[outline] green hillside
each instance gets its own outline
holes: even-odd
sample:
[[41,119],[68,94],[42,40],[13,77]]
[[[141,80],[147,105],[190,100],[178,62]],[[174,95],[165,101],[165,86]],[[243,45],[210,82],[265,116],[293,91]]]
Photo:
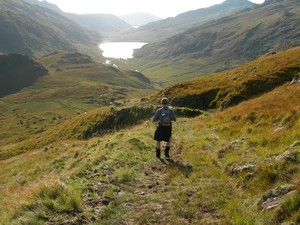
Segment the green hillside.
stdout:
[[0,51],[6,53],[15,53],[24,54],[33,57],[39,57],[57,50],[76,51],[88,54],[97,59],[102,59],[101,53],[99,50],[98,45],[101,41],[100,35],[87,30],[63,16],[43,7],[41,7],[27,3],[21,0],[14,0],[8,1],[4,0],[0,0]]
[[[120,70],[113,66],[95,62],[91,57],[78,53],[74,53],[59,51],[37,59],[38,63],[44,66],[49,72],[47,75],[40,78],[33,84],[12,95],[0,99],[0,106],[1,112],[0,125],[5,128],[0,130],[0,146],[4,143],[17,143],[37,134],[39,134],[65,120],[78,114],[82,114],[90,110],[104,106],[122,104],[132,98],[137,100],[154,92],[151,82],[142,74],[136,71],[128,70]],[[5,83],[3,85],[9,85]]]
[[268,54],[248,63],[230,70],[202,77],[196,79],[175,84],[162,90],[150,98],[153,101],[158,102],[163,96],[167,96],[172,100],[172,104],[176,106],[185,106],[202,109],[225,108],[260,95],[273,89],[285,83],[289,82],[295,77],[300,76],[300,47],[296,47],[291,49],[273,54]]
[[48,72],[46,69],[28,57],[26,56],[15,54],[9,54],[7,55],[0,55],[0,97],[14,93],[19,91],[23,88],[32,85],[38,78],[43,76],[47,74]]
[[247,0],[227,0],[220,4],[217,4],[207,8],[202,8],[195,10],[188,11],[180,14],[174,17],[170,17],[165,19],[149,23],[134,30],[133,30],[116,34],[109,34],[107,39],[112,39],[116,41],[124,40],[131,41],[139,41],[151,43],[161,41],[166,39],[175,35],[183,32],[189,28],[203,24],[209,21],[211,21],[227,16],[231,15],[250,7],[254,6],[255,4]]
[[[42,132],[26,138],[17,144],[6,144],[2,142],[0,150],[0,224],[6,224],[184,224],[298,224],[300,220],[300,103],[300,83],[289,84],[284,78],[291,75],[299,76],[299,70],[295,69],[299,62],[299,47],[270,56],[265,56],[244,66],[227,72],[209,76],[207,79],[226,80],[229,74],[237,74],[229,84],[228,91],[232,90],[230,85],[235,86],[237,90],[242,89],[241,83],[251,83],[254,90],[267,87],[249,98],[243,99],[238,105],[209,113],[185,108],[174,108],[179,120],[174,124],[171,154],[171,159],[159,159],[155,157],[153,134],[156,125],[149,120],[154,113],[158,105],[127,103],[121,107],[101,107],[59,122]],[[63,71],[68,69],[67,64],[60,63],[61,68],[55,68],[55,61],[49,56],[41,61],[53,70]],[[266,76],[253,71],[254,66],[264,68],[265,64],[269,65],[269,72]],[[199,89],[214,88],[215,82],[205,82],[205,78],[201,78],[204,86],[200,87],[200,80],[196,83]],[[1,123],[5,118],[4,128],[9,124],[3,113],[7,108],[1,103]],[[90,61],[89,57],[76,55],[76,60]],[[7,115],[21,113],[17,110],[6,111]],[[66,60],[74,60],[74,54],[67,54]],[[190,106],[193,99],[187,99],[184,106]],[[57,52],[55,58],[64,54]],[[185,88],[193,93],[194,88]],[[35,123],[39,128],[42,123]],[[50,70],[49,77],[54,76]],[[224,86],[219,82],[220,89]]]
[[[231,16],[212,21],[200,26],[192,28],[180,34],[173,36],[166,40],[161,42],[146,45],[141,49],[136,51],[134,56],[138,58],[137,64],[145,63],[140,70],[155,81],[168,84],[192,78],[200,74],[205,75],[215,72],[225,70],[247,62],[261,55],[271,52],[276,52],[300,45],[299,38],[300,5],[298,0],[289,0],[287,1],[279,0],[277,1],[268,1],[264,4],[240,12]],[[159,69],[160,75],[157,72]]]
[[[174,136],[170,160],[154,158],[154,144],[152,137],[155,127],[149,120],[136,126],[86,140],[67,140],[63,138],[43,147],[9,159],[0,161],[1,167],[1,177],[0,221],[5,224],[69,224],[124,224],[128,223],[137,224],[278,224],[285,222],[299,223],[299,197],[300,127],[299,101],[300,85],[284,85],[260,97],[210,116],[206,114],[195,118],[180,118],[174,126]],[[81,117],[85,123],[89,120]]]

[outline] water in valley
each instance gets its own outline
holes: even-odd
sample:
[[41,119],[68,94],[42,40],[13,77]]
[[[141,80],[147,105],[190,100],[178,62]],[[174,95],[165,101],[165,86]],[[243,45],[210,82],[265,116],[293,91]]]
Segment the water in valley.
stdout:
[[111,58],[124,59],[128,59],[133,57],[133,53],[135,49],[138,49],[142,47],[148,43],[138,42],[109,42],[105,43],[101,43],[99,46],[99,48],[104,52],[102,53],[105,58]]

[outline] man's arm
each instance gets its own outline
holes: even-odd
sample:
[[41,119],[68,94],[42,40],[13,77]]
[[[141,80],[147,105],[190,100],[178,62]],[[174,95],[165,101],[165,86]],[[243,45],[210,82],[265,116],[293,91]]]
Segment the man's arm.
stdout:
[[160,112],[159,109],[158,109],[155,114],[153,118],[153,122],[154,122],[158,121],[160,116]]

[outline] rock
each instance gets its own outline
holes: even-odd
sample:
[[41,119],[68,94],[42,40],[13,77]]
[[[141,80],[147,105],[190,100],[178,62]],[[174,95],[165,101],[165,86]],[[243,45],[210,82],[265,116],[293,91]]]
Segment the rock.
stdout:
[[235,140],[230,142],[225,146],[221,148],[218,152],[218,158],[221,158],[225,156],[225,154],[229,153],[232,150],[239,149],[242,143],[243,144],[247,138],[243,137],[242,137],[240,138],[239,138]]
[[247,165],[239,166],[238,166],[232,169],[231,172],[232,175],[235,175],[243,173],[253,173],[255,170],[255,165],[251,164],[245,164]]
[[300,78],[296,77],[294,77],[290,83],[290,85],[298,83],[300,83]]
[[293,222],[287,221],[288,222],[284,222],[279,225],[297,225]]
[[258,204],[259,208],[263,211],[267,211],[278,207],[284,200],[293,195],[297,192],[293,190],[295,186],[291,185],[287,185],[285,186],[281,186],[275,189],[273,189],[269,191],[259,200]]
[[300,146],[300,141],[296,141],[289,147],[291,148],[295,148]]
[[296,194],[296,191],[291,191],[286,194],[278,197],[273,197],[269,198],[264,202],[261,205],[262,212],[263,211],[268,211],[276,208],[280,206],[287,198],[292,196]]
[[282,130],[286,127],[283,126],[281,127],[279,127],[274,130],[274,132],[277,132]]
[[295,162],[297,161],[297,157],[296,153],[294,153],[290,151],[285,151],[285,152],[275,157],[275,160],[280,161],[280,160],[289,161]]
[[240,137],[242,138],[239,138],[231,142],[230,143],[231,146],[235,147],[239,147],[239,144],[244,142],[246,139],[245,137]]

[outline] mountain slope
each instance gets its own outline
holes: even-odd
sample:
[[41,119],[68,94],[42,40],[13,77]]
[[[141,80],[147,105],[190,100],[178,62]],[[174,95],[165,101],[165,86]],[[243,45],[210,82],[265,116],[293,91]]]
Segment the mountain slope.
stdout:
[[[272,52],[283,50],[300,45],[300,29],[298,25],[300,18],[300,1],[292,0],[283,1],[279,0],[264,3],[265,4],[248,9],[234,15],[214,21],[209,22],[201,26],[192,28],[178,35],[173,36],[165,41],[158,43],[146,45],[135,52],[134,56],[146,63],[151,62],[143,66],[143,72],[156,81],[176,81],[183,80],[194,77],[198,74],[208,74],[213,72],[220,71],[245,63],[261,55]],[[158,77],[155,73],[156,68],[166,68],[164,76]],[[180,68],[177,72],[175,68]]]
[[48,72],[46,69],[28,57],[22,55],[12,54],[7,55],[0,55],[0,98],[6,95],[8,95],[19,91],[23,88],[31,85],[39,78],[47,74]]
[[109,14],[85,14],[81,15],[77,14],[65,13],[64,15],[70,19],[76,22],[87,29],[92,30],[99,32],[118,32],[122,31],[131,30],[132,26],[127,23],[119,18],[119,17]]
[[28,2],[32,4],[41,6],[47,8],[56,12],[68,18],[84,27],[89,30],[93,30],[101,33],[102,32],[118,32],[127,30],[132,29],[132,26],[122,20],[118,17],[110,14],[82,14],[66,13],[64,12],[55,5],[46,1],[30,0],[25,0]]
[[0,30],[1,34],[0,39],[0,51],[6,53],[19,53],[36,57],[51,53],[56,50],[78,51],[89,54],[96,58],[101,58],[101,54],[98,48],[98,45],[101,40],[100,36],[84,29],[75,23],[60,15],[48,9],[17,0],[8,1],[0,0]]
[[[87,55],[75,52],[58,51],[51,54],[40,57],[37,61],[47,68],[48,68],[52,75],[58,77],[62,77],[68,80],[68,78],[73,79],[74,83],[78,79],[86,79],[92,81],[99,82],[110,85],[144,89],[151,88],[151,83],[149,79],[139,72],[131,70],[121,70],[113,66],[97,62]],[[61,80],[62,83],[67,81]]]
[[[171,159],[155,159],[154,144],[152,136],[155,126],[148,121],[129,129],[120,130],[110,134],[96,137],[88,140],[59,140],[40,149],[15,157],[0,161],[1,194],[0,205],[0,222],[7,224],[20,222],[29,224],[40,223],[64,224],[68,223],[85,224],[93,223],[104,224],[173,224],[177,225],[188,224],[281,224],[285,222],[299,223],[299,207],[299,170],[300,155],[299,150],[299,101],[300,85],[284,85],[264,95],[213,115],[193,118],[179,118],[174,127],[171,155]],[[87,117],[81,116],[83,126],[95,119],[91,115]],[[80,125],[79,116],[76,125]],[[70,120],[71,127],[74,120]],[[278,123],[282,128],[278,130]]]
[[[130,70],[121,70],[115,67],[96,62],[90,56],[72,52],[58,51],[35,60],[41,65],[48,70],[47,76],[41,77],[29,86],[16,93],[0,98],[0,126],[7,128],[0,130],[0,146],[17,143],[35,135],[42,133],[46,130],[69,118],[78,114],[83,114],[88,111],[102,106],[115,105],[119,105],[131,98],[139,99],[148,95],[154,92],[151,82],[144,75],[139,72]],[[21,67],[21,61],[18,60],[16,69],[26,72],[26,68]],[[28,79],[34,74],[26,73],[26,79]],[[0,84],[8,87],[9,83]],[[7,63],[3,66],[8,70]]]
[[35,0],[24,0],[27,2],[31,4],[38,5],[42,7],[48,8],[49,9],[57,13],[62,14],[63,14],[63,12],[58,6],[47,1],[41,0],[43,1]]
[[166,88],[161,91],[156,95],[152,96],[152,99],[158,101],[163,96],[167,96],[172,100],[172,104],[176,106],[183,106],[202,109],[215,108],[223,108],[238,104],[238,103],[260,95],[273,89],[287,82],[300,75],[300,47],[296,47],[276,54],[271,54],[263,56],[258,59],[236,68],[227,71],[176,84]]
[[210,7],[196,10],[190,11],[180,14],[175,17],[172,17],[147,24],[129,33],[120,34],[119,36],[126,40],[134,40],[148,42],[155,42],[163,40],[167,38],[183,32],[189,28],[199,25],[211,20],[215,20],[219,18],[231,15],[244,9],[256,5],[251,2],[247,0],[227,0],[221,4],[214,5]]

